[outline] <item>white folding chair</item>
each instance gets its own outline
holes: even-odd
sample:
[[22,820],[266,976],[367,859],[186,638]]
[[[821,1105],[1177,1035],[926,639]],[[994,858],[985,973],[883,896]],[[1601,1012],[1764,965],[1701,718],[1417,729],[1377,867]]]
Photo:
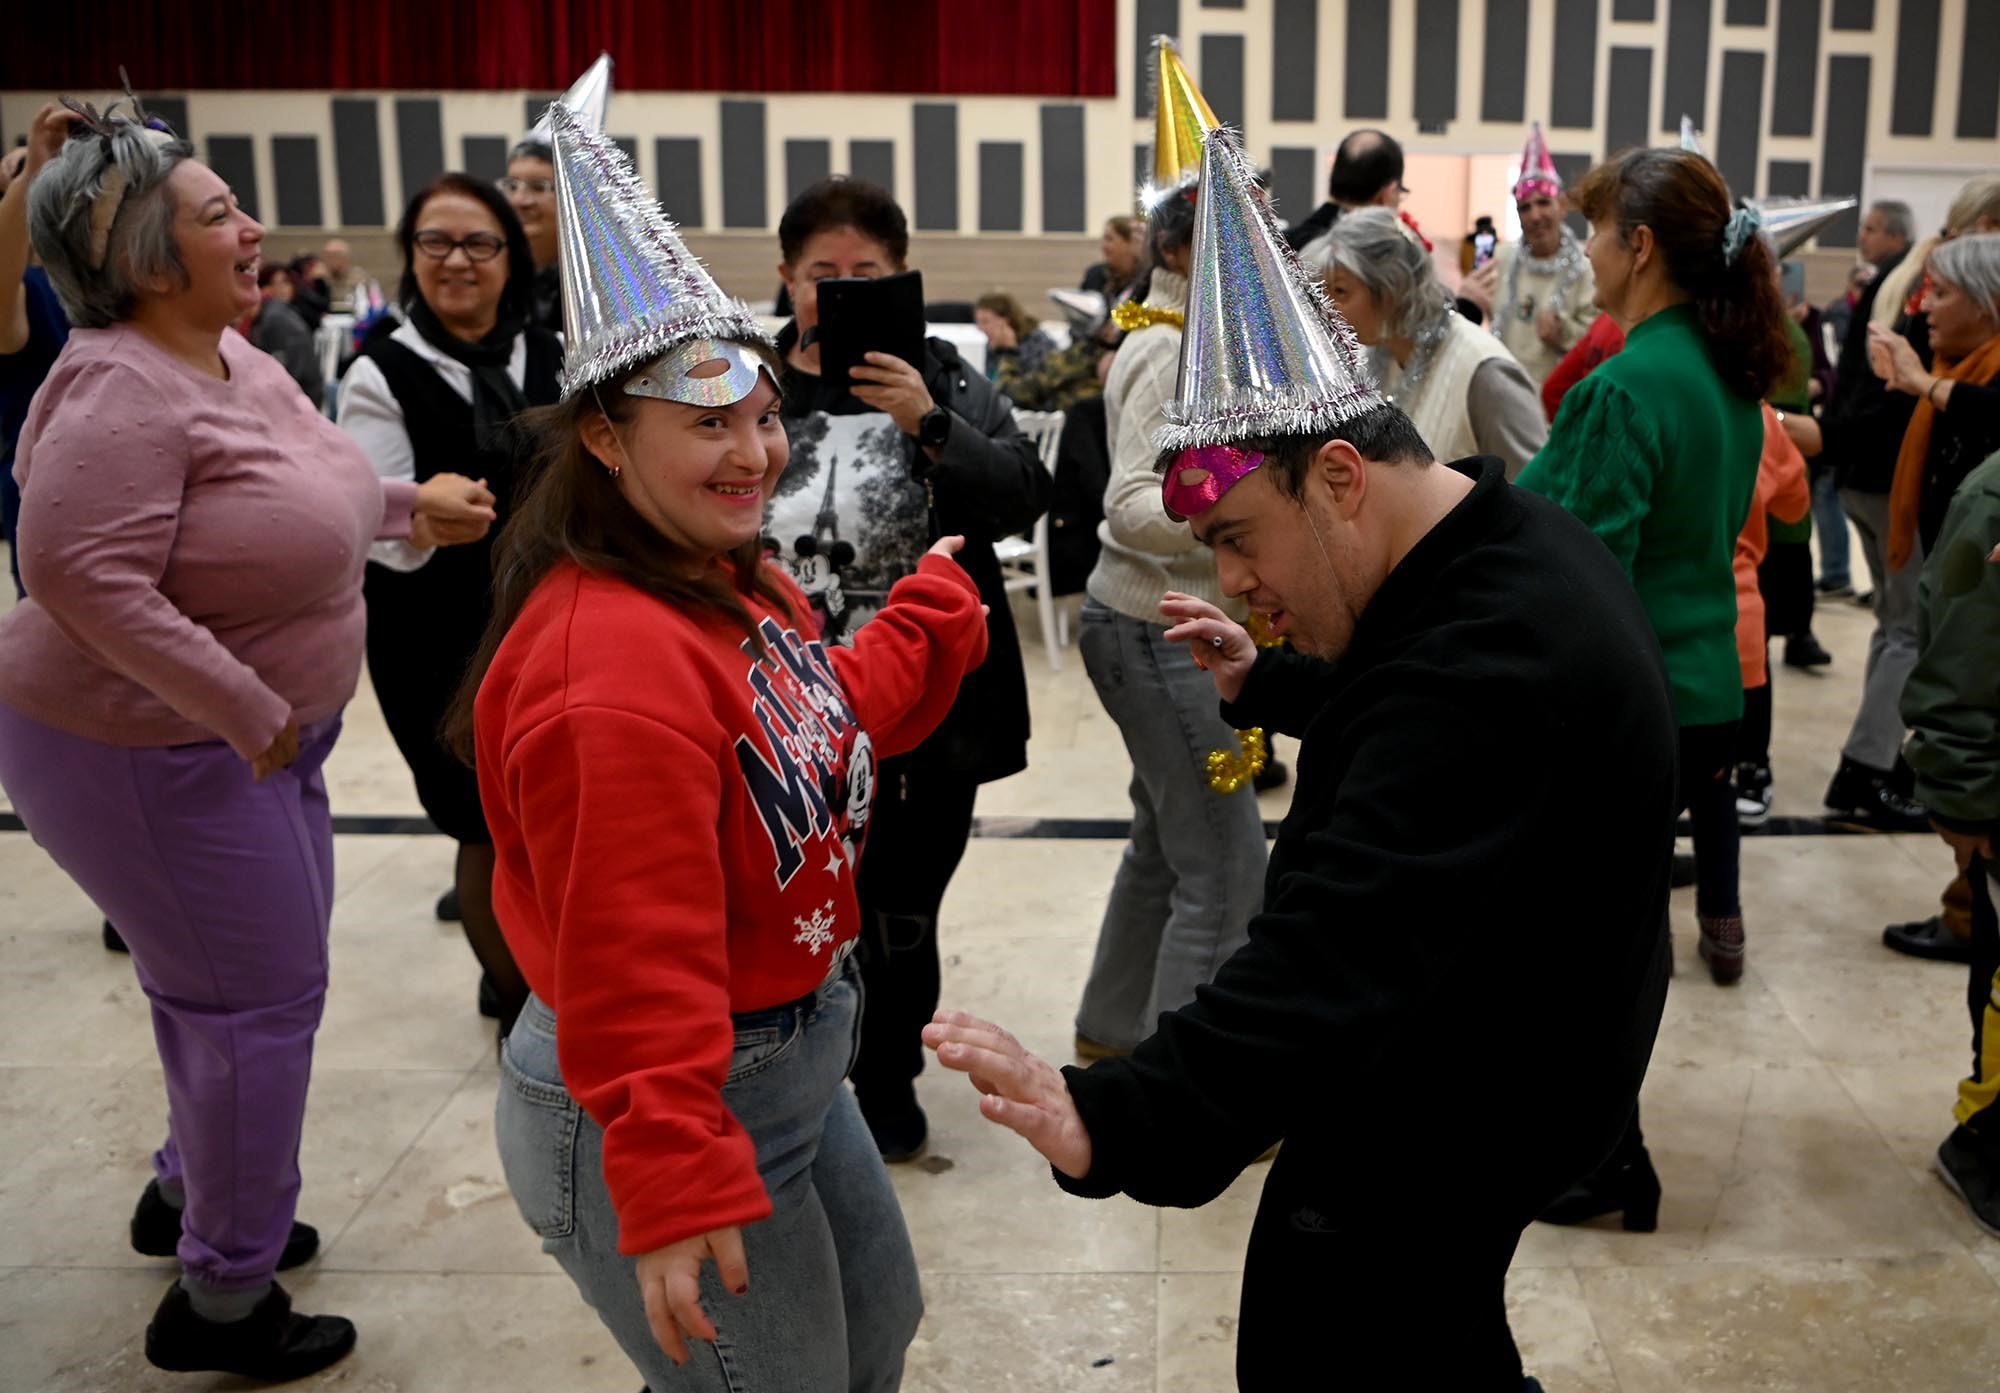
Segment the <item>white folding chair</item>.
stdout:
[[[1033,591],[1048,661],[1052,672],[1061,671],[1061,651],[1068,644],[1067,615],[1058,611],[1048,580],[1051,572],[1048,517],[1045,511],[1029,533],[1000,539],[994,546],[1008,593]],[[1035,443],[1040,462],[1053,479],[1065,418],[1062,412],[1031,412],[1016,409],[1013,414],[1018,428]]]

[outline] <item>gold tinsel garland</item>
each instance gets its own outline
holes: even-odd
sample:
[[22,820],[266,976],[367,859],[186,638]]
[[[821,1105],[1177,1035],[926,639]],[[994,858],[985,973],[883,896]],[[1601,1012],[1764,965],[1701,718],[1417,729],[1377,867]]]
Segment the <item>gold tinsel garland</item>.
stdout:
[[[1268,739],[1263,728],[1251,728],[1237,731],[1239,750],[1216,749],[1207,754],[1205,766],[1209,786],[1216,793],[1227,796],[1257,779],[1268,763]],[[1245,627],[1260,649],[1281,646],[1285,640],[1270,631],[1268,621],[1253,610]]]
[[1127,299],[1114,307],[1111,313],[1112,322],[1121,330],[1129,334],[1143,328],[1158,324],[1167,324],[1177,328],[1184,328],[1185,316],[1182,312],[1165,307],[1149,305]]

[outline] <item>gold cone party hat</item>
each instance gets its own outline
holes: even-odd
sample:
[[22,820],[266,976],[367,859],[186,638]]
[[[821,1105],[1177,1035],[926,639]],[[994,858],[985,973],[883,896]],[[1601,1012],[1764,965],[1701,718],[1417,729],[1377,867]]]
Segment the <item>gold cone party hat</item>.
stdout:
[[691,338],[714,338],[767,344],[746,304],[725,295],[697,257],[693,256],[618,147],[563,103],[550,107],[565,336],[564,398],[659,356]]
[[[611,88],[613,60],[608,52],[600,52],[599,56],[556,103],[568,107],[589,130],[603,131]],[[528,139],[551,142],[551,116],[546,111],[529,134]]]
[[1202,168],[1204,136],[1219,124],[1169,37],[1155,36],[1152,81],[1155,111],[1154,167],[1152,182],[1141,191],[1141,202],[1149,207],[1167,193],[1196,181]]
[[1167,425],[1156,439],[1162,452],[1321,431],[1384,403],[1366,372],[1354,332],[1332,307],[1318,281],[1303,269],[1253,188],[1254,174],[1233,132],[1219,127],[1207,137],[1192,247],[1190,285],[1176,397],[1166,408]]
[[1761,217],[1761,230],[1771,238],[1777,257],[1781,260],[1797,250],[1829,224],[1859,206],[1856,197],[1833,199],[1786,198],[1744,201],[1755,208]]

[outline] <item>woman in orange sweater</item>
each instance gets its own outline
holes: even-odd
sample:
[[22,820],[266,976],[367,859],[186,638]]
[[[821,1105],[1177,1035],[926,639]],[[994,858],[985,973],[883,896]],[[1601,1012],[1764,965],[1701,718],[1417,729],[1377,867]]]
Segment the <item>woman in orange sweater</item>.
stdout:
[[539,414],[545,448],[537,477],[496,548],[495,618],[460,701],[461,749],[469,716],[484,807],[495,840],[495,912],[533,994],[506,1042],[496,1128],[503,1165],[521,1211],[655,1390],[753,1388],[894,1390],[922,1309],[914,1260],[893,1190],[845,1079],[858,1035],[855,872],[872,806],[875,760],[913,748],[948,711],[962,676],[985,656],[986,624],[976,587],[952,559],[960,538],[941,539],[847,650],[821,645],[803,595],[759,551],[763,505],[788,458],[773,351],[740,305],[723,297],[610,145],[557,107],[554,123],[568,351],[563,403]]

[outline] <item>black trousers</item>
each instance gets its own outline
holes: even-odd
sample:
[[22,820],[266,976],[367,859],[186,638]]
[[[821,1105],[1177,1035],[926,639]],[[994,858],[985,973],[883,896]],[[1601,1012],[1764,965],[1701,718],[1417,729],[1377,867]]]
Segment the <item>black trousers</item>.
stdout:
[[[1247,1251],[1237,1344],[1237,1380],[1244,1393],[1296,1393],[1303,1389],[1368,1393],[1435,1389],[1461,1393],[1521,1393],[1524,1369],[1507,1322],[1504,1281],[1519,1238],[1533,1210],[1502,1218],[1487,1208],[1494,1200],[1476,1166],[1451,1187],[1443,1180],[1400,1198],[1368,1184],[1368,1194],[1350,1194],[1337,1212],[1327,1202],[1329,1159],[1314,1144],[1288,1138],[1266,1184]],[[1470,1199],[1482,1212],[1453,1207],[1453,1199]]]
[[876,803],[856,882],[863,923],[857,951],[865,997],[860,1043],[851,1077],[864,1111],[877,1104],[894,1106],[909,1099],[913,1080],[922,1070],[924,1052],[919,1033],[937,1010],[940,988],[938,913],[947,887],[964,854],[969,837],[977,786],[970,778],[910,768],[907,758],[883,760]]

